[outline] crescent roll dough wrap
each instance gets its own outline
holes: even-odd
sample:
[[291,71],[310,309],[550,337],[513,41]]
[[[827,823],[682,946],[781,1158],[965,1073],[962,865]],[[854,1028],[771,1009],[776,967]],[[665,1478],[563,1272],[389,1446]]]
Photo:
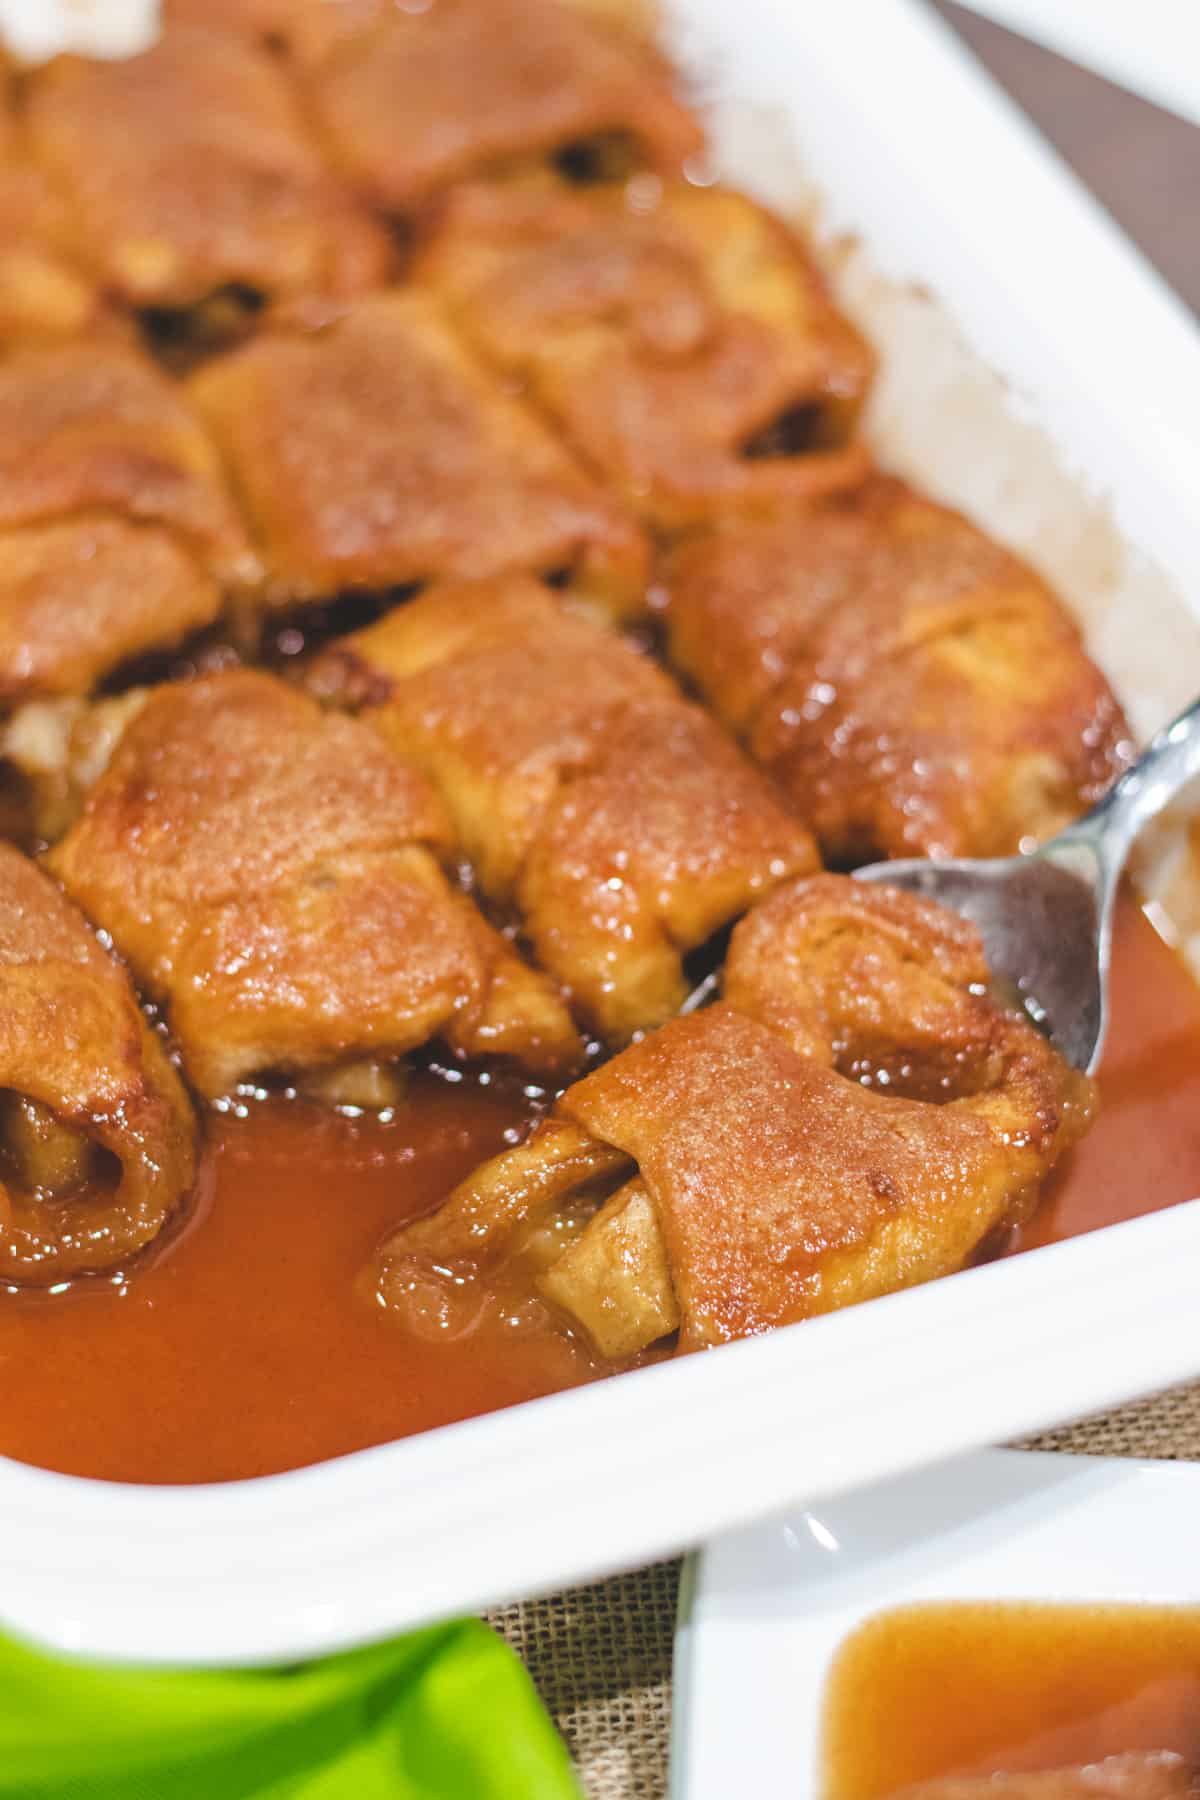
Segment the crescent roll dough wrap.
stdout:
[[232,584],[252,581],[258,573],[225,486],[217,454],[178,388],[134,348],[110,342],[84,341],[16,352],[0,362],[0,533],[78,515],[109,514],[172,532],[207,572]]
[[843,865],[882,857],[1003,855],[1059,829],[1095,801],[1129,759],[1130,733],[1114,695],[1060,601],[1036,573],[957,514],[881,477],[842,504],[714,534],[682,549],[669,573],[669,654],[811,823],[827,859]]
[[40,697],[86,693],[129,656],[174,643],[213,620],[221,610],[223,590],[253,583],[258,571],[226,490],[214,450],[176,388],[140,352],[118,343],[81,341],[16,352],[0,363],[0,707]]
[[146,1024],[127,974],[49,877],[11,847],[0,844],[0,1246],[0,1280],[18,1284],[54,1282],[82,1272],[118,1267],[157,1235],[188,1193],[194,1177],[196,1125],[189,1100],[159,1038]]
[[273,57],[233,34],[169,25],[157,43],[140,55],[116,61],[62,56],[30,77],[26,110],[34,155],[69,203],[78,244],[103,285],[138,307],[191,308],[232,287],[259,301],[315,292],[350,293],[383,281],[390,261],[387,234],[364,214],[327,169],[285,75]]
[[661,58],[632,32],[615,28],[586,8],[544,0],[439,0],[432,6],[397,7],[385,0],[356,0],[341,8],[342,30],[328,24],[336,9],[323,7],[324,21],[303,20],[291,34],[293,50],[311,65],[308,97],[338,167],[377,204],[390,211],[405,211],[471,173],[563,157],[584,159],[588,170],[611,159],[617,174],[637,165],[675,172],[703,145],[700,127],[673,94],[670,73]]
[[224,32],[232,32],[256,45],[284,47],[290,43],[290,26],[302,30],[305,19],[309,17],[319,21],[332,13],[341,14],[350,10],[359,0],[341,0],[338,8],[332,8],[323,0],[160,0],[160,16],[165,26],[173,29],[179,26],[201,26]]
[[[733,932],[722,1003],[664,1026],[567,1091],[526,1143],[480,1167],[433,1216],[400,1230],[381,1251],[379,1294],[400,1311],[427,1308],[430,1289],[450,1278],[464,1284],[510,1256],[530,1256],[542,1292],[608,1356],[625,1359],[675,1330],[682,1350],[704,1347],[819,1314],[958,1269],[989,1234],[1027,1209],[1051,1166],[1087,1127],[1093,1104],[1092,1083],[1067,1066],[1027,1022],[986,996],[987,968],[975,929],[931,903],[901,892],[824,874],[789,884],[768,899]],[[597,1208],[581,1230],[555,1236],[547,1259],[543,1226],[564,1207],[579,1218],[589,1197]]]
[[416,275],[448,301],[458,323],[484,356],[523,382],[581,456],[621,490],[631,506],[659,527],[675,530],[733,510],[763,510],[852,486],[866,476],[870,458],[853,433],[874,369],[873,352],[829,298],[823,279],[794,234],[743,195],[679,183],[660,184],[641,201],[624,192],[497,184],[472,186],[450,196]]
[[114,325],[91,280],[74,264],[70,252],[69,208],[30,161],[11,102],[3,55],[0,50],[0,351],[24,342],[53,341],[91,329]]
[[514,911],[540,962],[567,986],[583,1016],[607,1039],[621,1041],[674,1013],[688,993],[682,959],[789,875],[815,866],[812,842],[718,725],[685,700],[667,677],[619,636],[568,611],[552,593],[532,580],[435,589],[329,650],[313,677],[326,694],[360,700],[373,728],[431,778],[452,812],[458,837],[489,900]]
[[64,886],[111,938],[147,992],[162,1001],[191,1082],[206,1096],[220,1097],[255,1074],[332,1071],[392,1061],[437,1037],[463,1056],[508,1058],[540,1073],[573,1066],[579,1042],[560,997],[448,882],[436,858],[452,851],[448,825],[431,789],[362,724],[322,713],[314,702],[267,674],[233,671],[153,692],[125,730],[79,819],[49,859]]
[[[232,31],[283,52],[301,63],[316,64],[329,50],[382,20],[392,6],[392,0],[251,0],[161,0],[161,15],[167,23],[205,24],[211,28]],[[658,20],[656,0],[562,0],[562,4],[598,19],[630,36],[653,55],[653,37]],[[530,7],[523,16],[535,14]]]
[[329,315],[319,329],[269,331],[193,376],[191,390],[226,459],[266,564],[268,599],[280,604],[328,600],[349,589],[382,591],[446,577],[485,577],[513,571],[569,573],[575,586],[600,608],[619,614],[643,608],[648,549],[633,519],[577,466],[529,410],[475,364],[430,299],[406,290],[377,295]]

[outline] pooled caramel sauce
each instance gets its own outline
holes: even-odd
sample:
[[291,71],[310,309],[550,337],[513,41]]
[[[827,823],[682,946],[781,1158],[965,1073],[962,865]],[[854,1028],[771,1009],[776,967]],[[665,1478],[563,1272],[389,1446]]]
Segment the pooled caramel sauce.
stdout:
[[1022,1230],[1018,1248],[1033,1248],[1200,1196],[1200,988],[1176,953],[1158,935],[1131,895],[1123,894],[1116,914],[1110,996],[1110,1025],[1099,1075],[1099,1114],[1086,1136],[1046,1185],[1036,1214]]
[[842,1644],[829,1673],[824,1710],[822,1800],[886,1800],[913,1784],[951,1775],[979,1777],[1076,1767],[1131,1752],[1171,1752],[1200,1767],[1200,1611],[1190,1608],[965,1602],[919,1605],[878,1613]]
[[[152,1482],[215,1481],[288,1469],[504,1406],[612,1372],[517,1291],[497,1293],[470,1332],[458,1337],[411,1335],[374,1303],[363,1272],[382,1239],[402,1220],[433,1209],[452,1184],[530,1123],[534,1106],[517,1085],[419,1074],[391,1122],[347,1118],[299,1101],[251,1102],[240,1116],[209,1115],[205,1173],[194,1212],[168,1242],[122,1279],[89,1278],[47,1294],[0,1291],[0,1453],[51,1468],[113,1479]],[[1200,990],[1128,898],[1119,914],[1115,947],[1112,1027],[1101,1078],[1102,1108],[1094,1129],[1049,1188],[1040,1211],[1021,1236],[1023,1248],[1200,1195]]]
[[67,1472],[129,1481],[194,1482],[253,1476],[303,1465],[573,1385],[599,1372],[587,1353],[542,1316],[499,1294],[469,1337],[409,1337],[374,1302],[363,1273],[381,1239],[405,1217],[431,1210],[454,1183],[528,1121],[530,1108],[519,1087],[448,1081],[423,1073],[391,1123],[348,1118],[305,1102],[277,1099],[246,1105],[245,1117],[210,1115],[208,1165],[199,1206],[171,1243],[121,1280],[94,1277],[45,1295],[0,1291],[0,1452]]

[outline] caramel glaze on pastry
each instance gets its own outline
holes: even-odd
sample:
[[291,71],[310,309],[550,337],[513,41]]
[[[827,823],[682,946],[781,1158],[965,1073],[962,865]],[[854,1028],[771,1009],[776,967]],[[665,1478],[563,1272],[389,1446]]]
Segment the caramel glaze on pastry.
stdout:
[[575,589],[600,608],[618,614],[641,610],[646,582],[646,546],[632,518],[579,468],[531,413],[474,364],[428,297],[397,290],[360,301],[315,330],[273,331],[197,373],[190,390],[221,446],[267,565],[267,597],[281,604],[327,599],[346,589],[385,590],[444,577],[486,577],[515,570],[569,574]]
[[65,744],[83,698],[131,657],[172,646],[217,618],[229,597],[254,586],[259,570],[226,490],[216,455],[177,387],[131,344],[82,338],[51,347],[25,348],[0,359],[0,710],[17,709],[0,731],[0,754],[28,792],[20,811],[31,814],[33,834],[49,840],[62,828],[71,811]]
[[721,1004],[669,1023],[569,1089],[527,1142],[484,1165],[456,1189],[439,1212],[396,1233],[379,1256],[379,1294],[405,1317],[454,1317],[457,1299],[501,1260],[524,1255],[544,1295],[606,1355],[625,1359],[677,1330],[683,1351],[705,1347],[838,1308],[959,1269],[986,1237],[1027,1210],[1048,1170],[1085,1129],[1095,1101],[1091,1082],[1068,1067],[1026,1021],[987,996],[983,948],[971,925],[921,898],[827,874],[791,882],[768,899],[733,932]]
[[0,353],[22,343],[53,341],[89,330],[118,329],[115,320],[92,282],[72,258],[69,209],[28,157],[14,108],[2,51],[0,55]]
[[489,900],[514,911],[540,962],[567,986],[584,1018],[608,1041],[618,1043],[675,1012],[688,992],[682,959],[789,875],[812,869],[817,859],[810,839],[727,735],[642,654],[608,629],[572,614],[554,594],[528,578],[436,588],[326,652],[311,677],[322,695],[363,705],[363,717],[433,781],[451,811],[459,839]]
[[[100,515],[82,520],[65,519],[0,535],[0,704],[9,705],[38,696],[85,696],[111,669],[149,649],[166,647],[213,621],[221,610],[221,590],[169,532],[142,526],[125,519]],[[11,737],[5,748],[11,756],[15,746]]]
[[881,856],[996,856],[1052,834],[1094,802],[1129,760],[1130,732],[1106,679],[1085,653],[1079,631],[1049,587],[1025,564],[961,517],[893,480],[877,477],[845,502],[699,538],[681,550],[667,574],[669,656],[778,782],[817,835],[826,859],[842,866]]
[[853,486],[867,474],[869,457],[853,433],[875,364],[871,349],[833,304],[818,271],[794,235],[749,199],[730,191],[654,181],[613,191],[534,182],[467,186],[449,196],[415,276],[447,299],[466,334],[499,368],[521,378],[574,447],[646,517],[667,530],[694,524],[720,511],[759,510]]
[[111,62],[61,56],[29,78],[26,111],[33,154],[69,202],[79,246],[102,282],[134,307],[191,308],[232,287],[261,300],[311,293],[353,293],[384,279],[391,255],[387,233],[361,210],[328,171],[284,72],[269,55],[233,34],[170,26],[154,46],[139,56]]
[[452,854],[448,825],[431,789],[364,725],[322,712],[313,701],[266,673],[231,671],[152,691],[125,729],[75,824],[50,854],[49,865],[92,920],[105,929],[147,993],[162,1002],[192,1085],[214,1099],[263,1073],[346,1075],[343,1094],[370,1084],[362,1065],[387,1064],[437,1037],[463,1056],[507,1059],[541,1073],[571,1070],[581,1049],[565,1006],[547,979],[528,968],[464,895],[452,889],[436,859]]
[[603,18],[595,7],[560,5],[554,0],[439,0],[432,6],[401,8],[382,0],[356,0],[332,27],[307,24],[293,34],[293,46],[310,67],[307,94],[336,166],[378,206],[406,213],[440,190],[479,172],[573,159],[602,172],[607,157],[621,173],[633,166],[674,173],[703,148],[701,129],[673,92],[670,71],[646,41]]
[[258,569],[227,493],[216,454],[178,388],[133,347],[101,341],[78,341],[51,348],[23,350],[0,360],[0,534],[83,516],[108,515],[167,530],[215,580],[232,586],[255,581]]
[[[371,26],[380,23],[393,5],[393,0],[161,0],[161,17],[167,25],[187,24],[233,32],[300,65],[314,67],[335,47],[367,32]],[[653,41],[658,17],[655,0],[563,0],[566,5],[635,40],[645,58],[660,60]],[[699,127],[689,120],[692,140],[698,141]],[[672,128],[682,133],[687,126],[680,122]]]
[[186,1196],[194,1177],[196,1124],[189,1101],[159,1038],[147,1025],[124,970],[50,878],[10,846],[0,844],[0,948],[4,1001],[0,1014],[0,1280],[17,1284],[53,1282],[81,1272],[119,1267],[155,1237]]
[[319,48],[335,41],[357,15],[366,19],[375,8],[378,0],[161,0],[160,11],[163,24],[170,29],[184,26],[231,32],[255,45],[280,53],[290,53],[294,47]]

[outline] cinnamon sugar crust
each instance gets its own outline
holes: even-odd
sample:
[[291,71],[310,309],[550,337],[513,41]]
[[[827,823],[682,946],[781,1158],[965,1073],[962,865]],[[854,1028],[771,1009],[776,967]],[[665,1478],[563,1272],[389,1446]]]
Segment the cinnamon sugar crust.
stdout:
[[700,538],[680,551],[667,576],[669,655],[777,781],[815,832],[827,859],[844,866],[881,856],[1001,856],[1052,834],[1093,803],[1130,760],[1131,735],[1118,703],[1062,603],[1034,571],[960,516],[890,479],[877,478],[845,502]]
[[435,589],[334,648],[313,673],[320,691],[368,697],[362,716],[434,782],[452,813],[457,835],[488,898],[514,910],[541,963],[566,985],[587,1022],[616,1043],[672,1015],[688,992],[682,959],[789,875],[814,866],[812,842],[720,728],[682,697],[662,671],[617,635],[573,613],[554,594],[525,578]]
[[792,231],[744,196],[721,188],[634,180],[625,190],[581,189],[541,182],[469,185],[450,196],[414,273],[447,301],[466,334],[499,368],[521,379],[578,452],[656,526],[674,531],[722,512],[762,512],[853,486],[867,474],[870,459],[854,432],[875,364],[869,346],[834,305],[817,267]]
[[541,1073],[573,1066],[579,1042],[560,997],[447,881],[437,858],[451,853],[449,826],[428,784],[357,722],[322,713],[315,703],[268,674],[234,671],[156,690],[127,727],[77,822],[50,855],[50,866],[95,922],[103,925],[147,992],[162,1001],[194,1086],[216,1098],[255,1074],[336,1068],[367,1058],[389,1062],[437,1037],[465,1056],[506,1056]]

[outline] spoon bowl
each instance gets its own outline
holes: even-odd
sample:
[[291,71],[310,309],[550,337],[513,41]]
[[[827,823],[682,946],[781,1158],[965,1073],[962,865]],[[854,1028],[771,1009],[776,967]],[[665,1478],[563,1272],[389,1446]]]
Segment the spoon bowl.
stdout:
[[1105,1034],[1113,909],[1119,879],[1130,850],[1142,830],[1200,771],[1200,700],[1196,701],[1155,738],[1147,750],[1088,814],[1034,851],[1001,859],[901,860],[872,864],[855,871],[855,878],[916,891],[969,919],[979,929],[993,975],[1015,987],[1026,1009],[1071,1065],[1091,1073],[1099,1061]]

